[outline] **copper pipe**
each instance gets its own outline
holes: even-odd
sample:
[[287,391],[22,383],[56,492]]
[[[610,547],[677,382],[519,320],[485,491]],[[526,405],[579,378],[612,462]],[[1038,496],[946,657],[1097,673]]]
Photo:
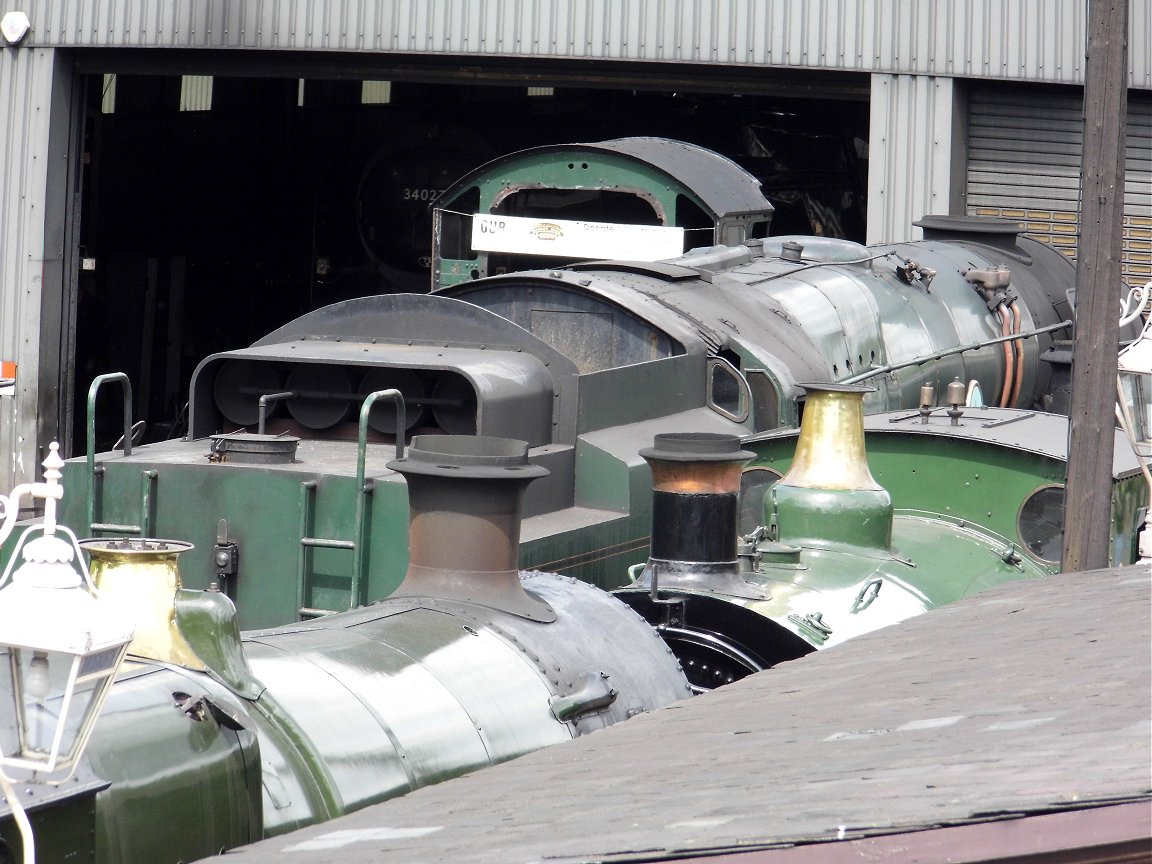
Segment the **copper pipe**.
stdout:
[[[1015,376],[1010,400],[1007,407],[1015,407],[1021,392],[1024,367],[1024,347],[1022,338],[1012,341],[1015,363]],[[1021,312],[1017,301],[1013,300],[1009,306],[1012,312],[1012,333],[1018,335],[1021,331]]]
[[[1003,384],[997,407],[1006,407],[1010,399],[1012,382],[1014,375],[1014,353],[1011,341],[1002,343],[1005,356],[1005,366]],[[1001,324],[1001,336],[1011,336],[1011,322],[1003,306],[998,306],[995,313]]]

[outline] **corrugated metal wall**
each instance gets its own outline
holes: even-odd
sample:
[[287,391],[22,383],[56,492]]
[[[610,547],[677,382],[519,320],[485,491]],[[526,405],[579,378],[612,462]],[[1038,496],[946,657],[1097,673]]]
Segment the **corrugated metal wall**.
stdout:
[[0,482],[5,493],[13,484],[40,479],[37,451],[36,432],[42,275],[45,241],[44,204],[48,170],[47,159],[52,88],[55,51],[47,49],[23,49],[18,51],[0,50],[0,359],[18,363],[15,396],[0,396]]
[[[1023,221],[1031,235],[1057,246],[1074,258],[1076,249],[1083,117],[1082,97],[1078,93],[1045,91],[1024,93],[1005,87],[974,86],[971,99],[967,191],[967,211],[972,214],[998,215]],[[1152,95],[1135,93],[1129,100],[1126,148],[1123,256],[1124,277],[1133,285],[1152,279]]]
[[[39,429],[37,377],[42,278],[47,255],[58,272],[60,249],[45,251],[45,206],[66,165],[49,174],[47,153],[54,78],[54,46],[73,48],[212,48],[425,54],[717,64],[762,71],[769,67],[873,72],[869,239],[914,237],[910,223],[924,214],[954,209],[957,139],[954,115],[963,101],[961,78],[1081,84],[1083,80],[1087,0],[640,0],[24,0],[19,5],[32,19],[32,31],[20,46],[0,49],[0,359],[19,361],[20,383],[16,397],[0,397],[0,488],[37,478],[35,438],[53,434]],[[1130,84],[1152,92],[1152,2],[1138,0],[1130,4]],[[1136,213],[1129,234],[1136,261],[1147,252],[1145,214]],[[190,98],[198,107],[210,104],[208,79]],[[58,274],[45,290],[62,292]]]
[[884,76],[873,76],[870,119],[867,243],[907,240],[920,235],[911,223],[925,215],[949,213],[953,198],[954,156],[953,136],[956,105],[956,80],[949,78],[904,75]]
[[[762,65],[949,76],[974,76],[1070,83],[1082,82],[1086,0],[698,0],[280,0],[30,0],[22,5],[33,20],[33,40],[39,45],[223,48],[454,53]],[[1134,87],[1152,88],[1152,17],[1147,0],[1132,2],[1130,40]]]

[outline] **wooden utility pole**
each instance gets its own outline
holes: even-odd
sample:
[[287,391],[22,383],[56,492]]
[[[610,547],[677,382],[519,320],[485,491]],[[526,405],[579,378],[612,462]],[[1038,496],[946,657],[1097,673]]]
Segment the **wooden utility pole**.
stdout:
[[1102,568],[1109,564],[1110,500],[1114,439],[1122,235],[1126,117],[1128,0],[1089,0],[1089,25],[1085,87],[1075,331],[1062,569],[1068,571]]

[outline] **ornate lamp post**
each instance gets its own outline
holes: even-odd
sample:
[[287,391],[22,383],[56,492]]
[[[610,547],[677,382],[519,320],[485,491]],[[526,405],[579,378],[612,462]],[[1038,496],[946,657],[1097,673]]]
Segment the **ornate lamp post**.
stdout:
[[[1140,534],[1139,553],[1141,559],[1152,559],[1152,471],[1148,468],[1152,461],[1152,315],[1146,320],[1140,336],[1121,351],[1118,358],[1118,398],[1117,409],[1121,423],[1138,458],[1150,488],[1150,500],[1144,528]],[[1141,312],[1152,304],[1152,281],[1144,287],[1138,308]]]
[[56,524],[56,502],[63,496],[59,481],[62,462],[54,441],[44,462],[45,482],[18,485],[8,497],[0,496],[0,544],[12,532],[21,495],[44,500],[44,520],[24,531],[0,580],[0,784],[20,827],[26,864],[34,862],[34,840],[28,818],[9,783],[19,781],[58,784],[68,779],[74,771],[132,635],[131,625],[116,618],[97,603],[95,590],[73,531]]

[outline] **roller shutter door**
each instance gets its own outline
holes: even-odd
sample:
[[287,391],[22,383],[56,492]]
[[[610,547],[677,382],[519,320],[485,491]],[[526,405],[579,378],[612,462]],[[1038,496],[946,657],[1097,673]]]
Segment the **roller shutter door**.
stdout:
[[[1083,108],[1081,91],[1070,88],[1027,88],[976,84],[970,91],[968,133],[967,212],[972,215],[997,215],[1022,221],[1030,235],[1050,243],[1075,257]],[[1142,284],[1152,278],[1152,92],[1129,91],[1125,173],[1125,193],[1122,265],[1124,277],[1130,284]]]

